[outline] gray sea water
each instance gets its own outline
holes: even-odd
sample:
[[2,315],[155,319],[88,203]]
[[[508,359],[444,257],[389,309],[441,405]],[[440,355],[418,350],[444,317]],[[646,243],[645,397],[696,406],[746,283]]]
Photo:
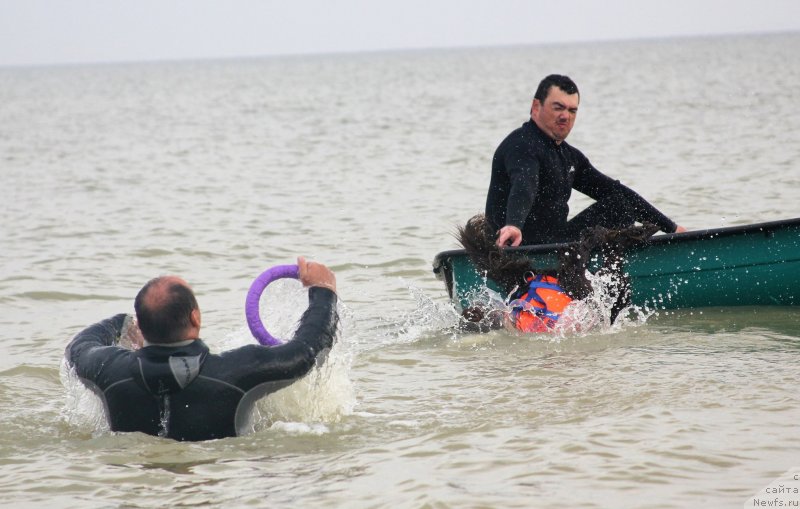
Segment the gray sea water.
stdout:
[[[749,499],[788,470],[800,466],[800,318],[796,309],[752,307],[661,312],[615,328],[562,337],[458,334],[443,283],[430,270],[436,252],[455,248],[454,227],[483,208],[493,150],[506,134],[526,120],[533,90],[545,73],[568,73],[582,89],[581,109],[571,139],[602,170],[628,184],[689,230],[800,217],[800,34],[780,35],[188,62],[0,69],[0,506],[57,508],[154,507],[556,507],[617,508],[753,507]],[[61,369],[63,347],[83,327],[118,312],[131,312],[134,295],[146,280],[160,274],[179,273],[193,285],[204,314],[202,336],[216,351],[251,342],[244,320],[244,298],[251,281],[268,266],[293,262],[300,254],[331,265],[338,277],[343,329],[329,365],[262,404],[251,434],[203,443],[177,443],[139,434],[110,434],[94,398]],[[288,336],[306,300],[296,282],[286,281],[269,287],[261,304],[271,329]],[[571,208],[578,211],[589,202],[576,195]]]

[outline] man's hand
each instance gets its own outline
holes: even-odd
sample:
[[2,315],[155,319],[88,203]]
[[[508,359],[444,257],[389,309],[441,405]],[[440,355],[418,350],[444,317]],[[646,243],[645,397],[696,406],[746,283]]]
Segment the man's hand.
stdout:
[[307,287],[314,286],[328,288],[336,293],[336,281],[334,273],[323,264],[311,261],[307,261],[304,257],[300,256],[297,260],[299,278],[303,285]]
[[512,225],[507,225],[499,230],[496,245],[501,248],[509,245],[513,247],[516,247],[520,245],[522,241],[522,234],[520,229]]
[[685,227],[678,225],[677,226],[675,232],[676,233],[683,233],[688,231]]

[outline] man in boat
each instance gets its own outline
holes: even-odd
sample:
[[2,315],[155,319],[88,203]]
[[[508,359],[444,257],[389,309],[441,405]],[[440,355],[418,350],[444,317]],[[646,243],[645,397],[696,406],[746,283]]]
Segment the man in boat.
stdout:
[[[586,227],[600,226],[612,229],[630,226],[637,222],[648,222],[654,224],[667,233],[686,231],[628,187],[598,171],[582,153],[565,141],[574,124],[580,99],[578,88],[569,77],[551,74],[542,80],[535,93],[530,113],[530,120],[507,136],[495,151],[485,211],[487,220],[497,235],[496,244],[501,247],[525,244],[541,244],[576,240]],[[597,201],[568,221],[568,203],[573,188]]]
[[252,344],[214,355],[200,338],[201,314],[192,290],[185,281],[176,276],[164,276],[153,279],[142,288],[135,299],[135,308],[142,344],[132,349],[119,346],[131,319],[128,315],[120,314],[91,326],[78,334],[65,349],[66,361],[82,381],[101,398],[111,431],[139,432],[181,440],[207,440],[239,435],[248,428],[250,416],[256,400],[291,384],[306,374],[333,344],[337,325],[335,276],[327,267],[300,257],[298,263],[300,281],[309,288],[309,305],[292,340],[282,345],[270,347]]

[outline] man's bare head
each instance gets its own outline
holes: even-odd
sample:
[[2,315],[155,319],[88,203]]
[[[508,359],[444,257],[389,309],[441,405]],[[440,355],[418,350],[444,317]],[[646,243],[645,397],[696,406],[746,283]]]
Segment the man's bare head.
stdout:
[[135,300],[135,308],[139,327],[144,337],[148,342],[156,344],[168,344],[196,338],[199,332],[200,320],[199,306],[189,285],[182,279],[176,276],[162,276],[150,280],[138,293]]

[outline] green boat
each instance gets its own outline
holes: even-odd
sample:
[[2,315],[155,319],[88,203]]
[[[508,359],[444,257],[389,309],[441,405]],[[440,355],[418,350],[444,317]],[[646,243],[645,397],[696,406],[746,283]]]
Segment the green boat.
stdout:
[[[654,236],[647,243],[631,249],[625,254],[624,269],[631,279],[632,304],[652,309],[666,309],[739,306],[789,306],[800,305],[800,218],[779,221]],[[485,287],[499,291],[498,285],[477,272],[464,250],[449,250],[437,254],[432,265],[435,275],[444,282],[452,302],[460,313]],[[556,253],[564,244],[549,244],[506,248],[530,258],[538,268],[554,268],[557,262]]]

